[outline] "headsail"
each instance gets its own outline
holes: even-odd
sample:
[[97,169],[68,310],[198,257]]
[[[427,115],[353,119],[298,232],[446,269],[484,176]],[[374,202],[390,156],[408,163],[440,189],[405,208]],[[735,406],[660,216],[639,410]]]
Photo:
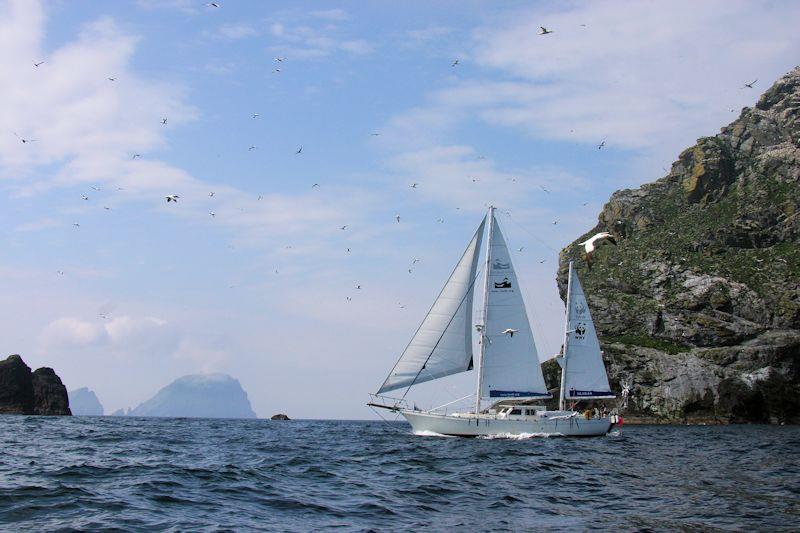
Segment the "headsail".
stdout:
[[577,275],[570,263],[570,270],[566,333],[563,365],[565,366],[562,384],[564,398],[572,400],[606,398],[614,398],[615,394],[611,391],[595,329],[584,293]]
[[493,217],[489,262],[489,273],[485,322],[483,331],[484,357],[481,366],[482,371],[480,397],[485,398],[530,398],[550,396],[547,390],[522,295],[508,248],[499,226]]
[[470,370],[473,362],[471,328],[473,293],[479,252],[485,224],[484,218],[450,277],[409,344],[379,390],[378,394]]

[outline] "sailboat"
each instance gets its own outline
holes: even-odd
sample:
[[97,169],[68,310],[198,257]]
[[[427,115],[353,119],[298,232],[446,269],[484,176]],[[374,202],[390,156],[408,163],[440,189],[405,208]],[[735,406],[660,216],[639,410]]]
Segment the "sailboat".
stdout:
[[[400,413],[410,424],[414,433],[472,437],[481,436],[519,436],[530,435],[597,436],[606,434],[613,425],[613,417],[585,416],[574,409],[578,401],[613,398],[593,322],[580,282],[570,261],[563,352],[558,358],[562,371],[558,410],[548,410],[536,401],[552,398],[546,387],[525,305],[507,243],[495,216],[495,207],[490,207],[437,298],[402,354],[368,405]],[[447,406],[469,399],[472,394],[430,410],[422,410],[408,404],[404,397],[413,386],[475,369],[477,377],[474,410],[466,412],[447,412]],[[483,308],[480,323],[475,325],[480,349],[477,359],[473,353],[473,297],[480,274],[478,267],[484,229],[488,235],[483,268]],[[402,398],[389,397],[386,393],[404,389]]]

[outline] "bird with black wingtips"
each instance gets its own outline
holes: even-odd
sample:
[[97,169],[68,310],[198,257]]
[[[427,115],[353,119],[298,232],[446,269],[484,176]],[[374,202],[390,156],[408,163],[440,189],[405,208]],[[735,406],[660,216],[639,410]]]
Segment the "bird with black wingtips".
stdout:
[[168,203],[173,202],[177,203],[178,199],[180,198],[179,195],[173,195],[175,194],[171,195],[166,195],[165,198],[167,202]]
[[578,245],[583,245],[586,255],[587,266],[591,269],[593,262],[593,255],[597,247],[606,241],[607,241],[616,246],[617,243],[612,234],[608,232],[601,232],[594,235],[585,241],[578,243]]

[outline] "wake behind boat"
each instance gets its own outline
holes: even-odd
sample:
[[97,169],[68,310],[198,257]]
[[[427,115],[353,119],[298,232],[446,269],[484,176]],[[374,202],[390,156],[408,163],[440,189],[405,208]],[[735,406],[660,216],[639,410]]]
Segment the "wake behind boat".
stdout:
[[[531,404],[551,397],[546,387],[527,313],[507,244],[494,214],[494,207],[490,207],[447,282],[410,342],[369,405],[398,412],[410,423],[415,434],[433,433],[457,436],[515,436],[524,435],[597,436],[606,434],[613,426],[611,417],[585,417],[573,409],[580,400],[615,398],[610,389],[595,329],[581,285],[570,262],[563,356],[557,358],[562,369],[559,410],[549,411],[542,405]],[[471,370],[476,367],[478,376],[474,411],[448,413],[441,409],[472,396],[458,399],[437,408],[425,411],[408,407],[404,397],[414,385]],[[484,270],[482,323],[475,325],[480,352],[476,362],[473,353],[472,325],[474,288],[479,276],[478,262],[484,229],[488,225]],[[402,398],[386,397],[385,393],[406,388]]]

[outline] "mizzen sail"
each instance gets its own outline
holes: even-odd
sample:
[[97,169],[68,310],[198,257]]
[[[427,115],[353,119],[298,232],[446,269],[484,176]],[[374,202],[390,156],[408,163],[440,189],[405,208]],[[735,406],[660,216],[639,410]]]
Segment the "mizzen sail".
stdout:
[[595,328],[584,293],[577,275],[570,263],[570,269],[566,334],[563,359],[564,375],[562,382],[564,398],[572,400],[600,398],[614,398],[615,394],[611,391]]
[[470,370],[473,362],[471,327],[473,296],[473,289],[476,277],[478,257],[485,224],[484,218],[450,277],[409,344],[379,390],[378,394]]
[[507,245],[499,226],[493,217],[490,251],[485,324],[483,328],[484,355],[481,368],[480,398],[530,398],[550,396],[545,384],[538,355],[522,295]]

